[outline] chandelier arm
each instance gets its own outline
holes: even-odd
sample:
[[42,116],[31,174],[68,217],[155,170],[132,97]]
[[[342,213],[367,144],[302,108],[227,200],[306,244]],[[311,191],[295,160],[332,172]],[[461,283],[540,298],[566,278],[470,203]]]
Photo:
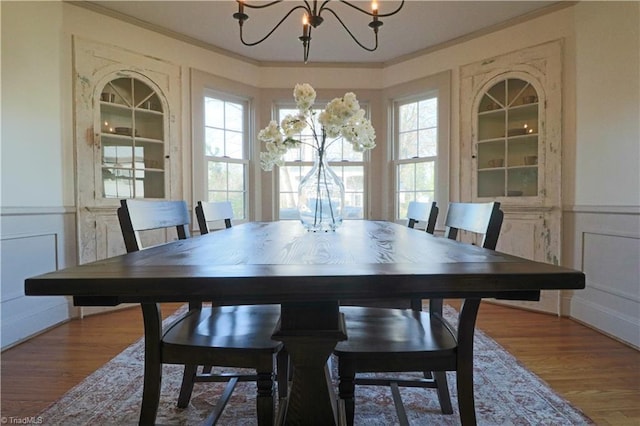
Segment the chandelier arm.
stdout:
[[323,1],[319,9],[318,10],[318,15],[321,15],[321,13],[326,7],[326,5],[332,0],[327,0]]
[[284,0],[279,0],[273,1],[269,3],[261,5],[252,5],[247,3],[247,2],[239,0],[235,1],[239,3],[242,2],[242,4],[246,7],[254,9],[259,9],[266,8],[278,3],[280,3]]
[[[400,4],[397,9],[391,12],[383,14],[380,13],[376,15],[375,14],[350,3],[349,1],[344,0],[340,0],[340,2],[357,10],[371,17],[376,16],[379,18],[388,17],[394,15],[399,12],[402,8],[404,4],[405,0],[402,0]],[[327,8],[327,10],[331,10],[329,9]]]
[[259,44],[266,40],[271,34],[277,30],[282,23],[297,9],[303,9],[307,10],[305,6],[299,5],[293,8],[273,27],[264,37],[257,41],[253,42],[246,42],[243,37],[243,25],[240,25],[240,39],[244,46],[254,46]]
[[372,52],[376,50],[378,46],[378,38],[377,31],[374,31],[375,37],[375,45],[371,48],[364,45],[356,38],[346,25],[336,13],[331,9],[327,7],[325,10],[331,13],[338,21],[354,41],[358,45],[365,50]]

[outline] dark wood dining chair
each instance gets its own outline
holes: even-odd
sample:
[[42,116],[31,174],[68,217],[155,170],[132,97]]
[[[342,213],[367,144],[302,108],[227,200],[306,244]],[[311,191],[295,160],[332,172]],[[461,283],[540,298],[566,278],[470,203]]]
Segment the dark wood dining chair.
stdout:
[[[426,225],[424,230],[432,235],[434,232],[439,210],[435,201],[430,204],[425,202],[411,201],[408,206],[407,213],[407,227],[414,229],[416,224],[424,222]],[[375,307],[404,309],[409,308],[417,310],[422,310],[422,299],[393,298],[391,299],[356,299],[340,300],[341,306],[354,306]]]
[[[212,231],[210,224],[224,223],[224,229],[232,228],[233,210],[231,203],[227,201],[208,202],[202,201],[198,201],[195,207],[195,212],[200,234],[205,235]],[[285,348],[281,348],[277,356],[278,385],[279,397],[283,398],[287,396],[288,384],[290,377],[286,377],[291,373],[288,353]],[[201,368],[204,373],[211,373],[212,366],[206,365]],[[264,309],[259,306],[251,308],[255,309]],[[215,300],[210,303],[216,305]]]
[[[348,424],[352,426],[355,412],[354,394],[356,385],[390,386],[400,424],[408,426],[408,420],[399,391],[400,386],[436,388],[441,410],[445,414],[453,413],[445,371],[455,371],[458,395],[458,407],[461,420],[464,425],[472,425],[476,423],[473,387],[473,338],[476,318],[481,299],[469,298],[463,301],[459,316],[459,323],[467,325],[455,328],[443,317],[443,302],[440,298],[429,300],[429,313],[414,309],[395,309],[349,306],[339,308],[345,317],[348,339],[337,344],[334,353],[338,359],[339,395],[343,412]],[[483,235],[482,247],[495,250],[503,218],[499,202],[478,204],[466,203],[450,203],[445,223],[447,238],[455,239],[459,231],[463,230]],[[398,373],[402,372],[419,372],[423,377],[403,380],[395,377],[360,377],[357,373]]]
[[226,229],[232,227],[233,211],[232,206],[230,202],[223,201],[217,202],[208,202],[198,201],[195,210],[197,220],[199,228],[200,234],[206,234],[210,232],[210,223],[213,222],[223,221]]
[[417,223],[424,222],[425,224],[425,231],[433,235],[434,233],[439,210],[435,201],[430,204],[425,202],[411,201],[408,206],[407,215],[408,222],[407,227],[414,228]]
[[[182,385],[177,406],[183,409],[188,405],[195,382],[228,382],[225,390],[205,423],[212,424],[216,422],[229,399],[238,381],[257,381],[257,424],[266,425],[273,424],[275,416],[274,384],[274,359],[282,348],[282,343],[270,339],[280,315],[279,305],[272,305],[203,307],[201,302],[190,302],[188,311],[163,330],[160,305],[156,303],[141,303],[145,330],[145,370],[140,424],[147,425],[154,424],[159,404],[163,364],[181,364],[185,366]],[[143,249],[141,236],[146,231],[175,228],[178,239],[190,238],[189,226],[190,220],[186,203],[182,201],[121,200],[118,216],[127,252],[135,252]],[[257,374],[231,374],[196,373],[199,365],[208,365],[232,368],[246,368],[255,370]],[[278,391],[281,397],[286,396],[286,386]]]

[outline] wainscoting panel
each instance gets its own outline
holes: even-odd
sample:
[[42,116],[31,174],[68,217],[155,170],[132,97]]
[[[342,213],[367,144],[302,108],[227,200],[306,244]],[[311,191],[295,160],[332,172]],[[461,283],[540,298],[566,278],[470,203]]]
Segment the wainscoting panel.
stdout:
[[27,297],[24,293],[24,280],[29,277],[52,271],[75,264],[75,225],[74,214],[65,208],[40,208],[14,209],[2,208],[2,231],[0,246],[2,271],[1,276],[1,345],[3,350],[70,318],[75,311],[67,297]]
[[564,234],[573,238],[565,243],[572,243],[574,247],[565,246],[571,255],[567,265],[584,271],[586,275],[586,290],[574,291],[569,301],[571,316],[635,347],[640,347],[640,216],[639,209],[634,207],[625,208],[587,207],[583,206],[574,208],[565,216],[565,229],[573,232]]

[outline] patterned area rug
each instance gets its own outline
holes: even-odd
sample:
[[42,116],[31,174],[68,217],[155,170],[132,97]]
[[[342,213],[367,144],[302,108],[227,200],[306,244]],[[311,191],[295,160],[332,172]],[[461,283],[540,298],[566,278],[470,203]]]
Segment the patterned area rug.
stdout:
[[[592,425],[592,421],[551,389],[539,378],[529,371],[504,349],[480,330],[476,330],[474,347],[474,387],[478,425]],[[143,371],[143,340],[140,339],[87,378],[40,414],[45,425],[137,425],[142,395]],[[158,425],[192,425],[201,423],[213,407],[224,388],[224,383],[196,383],[189,407],[182,409],[175,407],[181,382],[182,366],[164,365],[162,391],[157,421]],[[460,421],[457,412],[457,394],[455,386],[455,373],[447,373],[454,411],[454,415],[441,415],[435,391],[430,389],[401,388],[401,395],[411,424],[459,425]],[[384,387],[361,386],[356,388],[356,425],[392,425],[398,423],[390,390]],[[255,425],[255,383],[239,383],[223,413],[219,425]],[[455,324],[456,311],[447,305],[445,315]]]

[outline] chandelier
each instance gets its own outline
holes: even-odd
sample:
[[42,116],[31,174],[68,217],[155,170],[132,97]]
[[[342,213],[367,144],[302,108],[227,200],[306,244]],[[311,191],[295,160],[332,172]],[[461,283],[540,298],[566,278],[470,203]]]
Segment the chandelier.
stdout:
[[376,50],[378,46],[378,30],[384,23],[379,19],[394,15],[400,11],[404,4],[404,0],[401,1],[399,6],[394,11],[387,13],[379,13],[377,1],[373,0],[370,12],[344,0],[338,0],[342,3],[372,18],[368,25],[373,30],[374,38],[374,42],[372,47],[368,47],[358,40],[347,26],[334,10],[328,7],[332,0],[324,0],[320,2],[316,0],[310,1],[304,0],[303,4],[299,4],[291,8],[273,28],[267,32],[265,36],[253,42],[248,42],[244,39],[243,32],[243,28],[244,22],[250,18],[245,12],[245,8],[254,9],[264,9],[279,3],[283,2],[283,0],[272,1],[264,4],[250,4],[243,0],[235,0],[238,4],[238,12],[233,14],[233,18],[238,20],[241,42],[246,46],[254,46],[261,43],[271,36],[282,23],[295,11],[300,9],[303,11],[302,24],[302,34],[299,38],[303,45],[304,63],[307,63],[311,41],[311,36],[313,29],[317,28],[324,20],[323,13],[329,13],[333,15],[353,40],[358,45],[365,50],[372,52]]

